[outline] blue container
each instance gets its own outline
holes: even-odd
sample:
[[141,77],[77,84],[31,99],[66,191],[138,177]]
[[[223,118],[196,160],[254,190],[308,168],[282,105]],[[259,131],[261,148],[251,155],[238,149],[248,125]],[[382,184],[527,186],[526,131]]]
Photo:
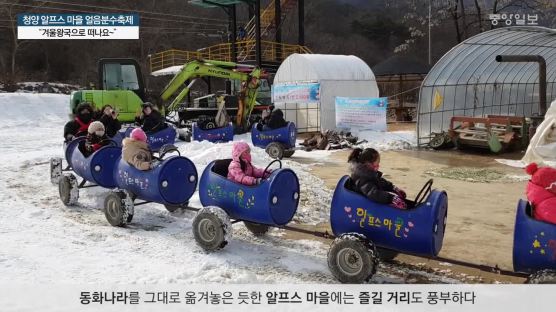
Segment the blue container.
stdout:
[[278,142],[283,144],[286,149],[294,148],[296,143],[297,130],[295,124],[292,122],[288,122],[286,126],[281,128],[264,131],[258,131],[256,123],[252,128],[251,133],[251,137],[253,145],[262,148],[266,148],[267,145],[273,142]]
[[520,200],[517,209],[514,235],[513,258],[514,271],[531,274],[539,270],[548,269],[556,270],[556,225],[549,223],[537,220],[532,217],[532,209],[529,203],[525,200]]
[[228,126],[224,127],[206,130],[201,129],[196,122],[192,124],[192,135],[193,139],[197,141],[201,141],[206,140],[215,143],[232,141],[234,136],[234,129],[232,123],[229,123]]
[[198,178],[196,168],[193,162],[186,157],[178,156],[171,156],[159,163],[156,167],[151,170],[144,171],[135,168],[122,159],[118,161],[117,167],[113,174],[118,187],[122,189],[127,190],[134,194],[140,199],[167,205],[180,205],[186,203],[191,197],[196,189]]
[[444,191],[433,190],[423,203],[414,208],[404,210],[371,201],[362,195],[346,188],[349,176],[344,176],[339,182],[333,195],[330,219],[333,232],[335,236],[353,232],[363,234],[377,246],[394,250],[404,253],[429,256],[436,256],[441,250],[446,223],[448,203],[447,195]]
[[278,226],[286,224],[291,220],[296,212],[299,201],[299,182],[295,173],[289,169],[277,169],[265,180],[260,185],[252,186],[247,186],[230,181],[226,178],[228,166],[231,160],[223,160],[213,161],[207,166],[202,175],[199,187],[200,200],[203,206],[217,206],[226,211],[231,218],[274,226]]
[[[157,151],[163,146],[167,144],[174,144],[176,139],[177,134],[175,129],[172,125],[168,125],[168,127],[164,129],[154,133],[147,133],[147,142],[149,146],[152,151]],[[117,132],[112,139],[116,142],[121,146],[124,138],[130,137],[132,131],[135,127],[129,127],[124,130],[123,129]]]
[[116,186],[116,184],[113,176],[114,168],[118,160],[121,156],[121,147],[111,146],[105,146],[86,158],[84,156],[78,147],[86,142],[84,137],[79,137],[70,142],[66,147],[65,154],[66,160],[75,173],[79,176],[90,182],[106,188],[112,188]]

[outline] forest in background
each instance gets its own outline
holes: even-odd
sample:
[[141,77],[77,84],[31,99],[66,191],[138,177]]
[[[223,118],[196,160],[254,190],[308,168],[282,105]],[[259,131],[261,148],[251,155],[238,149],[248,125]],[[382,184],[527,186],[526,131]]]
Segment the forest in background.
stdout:
[[[137,59],[147,75],[148,55],[168,49],[194,50],[227,41],[229,22],[227,14],[220,8],[208,9],[189,4],[187,0],[96,0],[80,1],[0,0],[0,83],[7,84],[23,81],[52,81],[86,85],[97,80],[97,60],[102,57],[121,57]],[[366,61],[371,67],[395,54],[407,54],[424,63],[428,62],[429,3],[432,11],[430,22],[432,47],[431,52],[433,64],[454,45],[478,33],[494,28],[489,19],[489,14],[537,14],[539,26],[556,28],[556,1],[552,0],[305,0],[305,43],[314,53],[355,55]],[[16,14],[37,13],[103,13],[136,12],[140,13],[140,40],[17,40]],[[286,17],[282,27],[283,42],[297,44],[297,8]],[[247,5],[238,5],[238,26],[247,23],[249,10]],[[261,7],[265,7],[270,0],[261,0]]]

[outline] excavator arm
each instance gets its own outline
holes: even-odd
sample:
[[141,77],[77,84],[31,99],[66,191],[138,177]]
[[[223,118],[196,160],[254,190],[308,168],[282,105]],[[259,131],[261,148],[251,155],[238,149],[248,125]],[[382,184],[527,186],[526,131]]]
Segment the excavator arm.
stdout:
[[[255,68],[249,73],[236,71],[237,65],[231,62],[211,61],[194,60],[184,65],[180,71],[172,79],[163,90],[160,97],[164,101],[170,99],[174,94],[180,90],[178,94],[166,108],[166,111],[176,110],[178,105],[189,92],[195,80],[202,77],[213,77],[236,80],[240,80],[242,88],[240,92],[238,113],[236,121],[237,125],[244,126],[256,102],[256,97],[260,83],[261,69]],[[187,85],[184,83],[189,80],[192,81]]]

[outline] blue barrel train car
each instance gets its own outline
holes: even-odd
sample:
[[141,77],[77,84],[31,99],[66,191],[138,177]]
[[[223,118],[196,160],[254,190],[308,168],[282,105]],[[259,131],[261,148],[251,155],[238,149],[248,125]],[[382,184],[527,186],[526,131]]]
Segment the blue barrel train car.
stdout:
[[[169,124],[168,123],[168,127],[157,132],[151,133],[147,133],[147,143],[152,151],[158,151],[163,146],[169,144],[174,144],[176,139],[177,134],[176,130],[173,125]],[[130,137],[132,131],[135,127],[129,127],[124,130],[123,129],[116,134],[113,139],[121,146],[122,142],[124,138]]]
[[294,154],[297,134],[297,130],[295,124],[292,122],[288,122],[286,126],[281,128],[263,131],[258,131],[258,124],[255,124],[252,128],[251,133],[251,137],[253,145],[264,149],[270,157],[277,159],[287,158],[292,156]]
[[428,182],[418,195],[414,202],[408,201],[410,208],[403,210],[371,201],[364,196],[351,190],[351,181],[348,176],[344,176],[338,183],[333,196],[330,217],[330,221],[333,233],[337,237],[331,246],[328,257],[329,266],[333,274],[342,282],[361,282],[370,279],[376,270],[377,258],[375,247],[387,251],[396,251],[411,254],[427,256],[437,256],[441,249],[446,225],[448,202],[446,192],[431,189],[432,179]]
[[[86,158],[80,150],[84,147],[85,137],[78,137],[67,144],[65,148],[65,158],[68,164],[68,169],[65,171],[73,170],[73,173],[62,173],[62,158],[54,158],[50,160],[51,174],[51,181],[58,184],[60,200],[66,205],[73,205],[77,203],[79,195],[79,188],[95,186],[99,186],[107,188],[111,188],[116,185],[112,174],[115,164],[121,153],[121,148],[117,147],[115,143],[103,147]],[[83,179],[79,184],[77,180],[77,176]],[[88,182],[93,185],[84,185]]]
[[206,168],[202,174],[199,186],[199,193],[201,202],[204,208],[199,211],[193,222],[193,228],[195,239],[200,246],[209,251],[223,248],[226,244],[231,231],[228,225],[230,218],[243,221],[247,228],[256,235],[263,234],[268,230],[269,226],[279,226],[287,224],[293,217],[296,212],[299,201],[299,192],[300,188],[298,178],[292,170],[281,168],[273,171],[260,185],[252,186],[247,186],[227,180],[227,172],[231,159],[224,159],[211,162]]
[[219,128],[209,129],[204,130],[200,128],[196,122],[192,123],[192,135],[193,139],[197,141],[201,141],[206,140],[215,143],[232,141],[234,136],[234,129],[232,123],[229,123],[228,126],[223,127]]
[[513,258],[514,271],[523,273],[532,274],[527,282],[531,283],[556,283],[556,225],[537,220],[532,217],[532,206],[525,200],[520,200],[517,209],[514,235]]
[[[113,174],[117,189],[110,194],[105,200],[105,215],[110,224],[114,226],[122,226],[130,222],[134,213],[134,200],[139,199],[145,201],[139,204],[151,202],[162,204],[171,212],[181,207],[187,207],[189,200],[196,190],[198,176],[194,163],[186,157],[172,155],[167,158],[163,159],[150,170],[144,171],[138,169],[132,166],[122,159],[119,159]],[[168,151],[164,146],[161,150],[161,159]],[[173,146],[171,151],[178,151]]]

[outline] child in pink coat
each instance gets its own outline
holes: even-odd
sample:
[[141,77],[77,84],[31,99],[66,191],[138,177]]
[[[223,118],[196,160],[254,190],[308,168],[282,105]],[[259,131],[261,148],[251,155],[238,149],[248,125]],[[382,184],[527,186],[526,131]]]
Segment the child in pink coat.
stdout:
[[228,179],[241,184],[249,186],[260,184],[262,178],[266,178],[270,173],[268,170],[265,174],[264,169],[254,167],[251,163],[250,146],[244,142],[235,142],[232,149],[232,161],[228,168],[228,173],[227,177]]

